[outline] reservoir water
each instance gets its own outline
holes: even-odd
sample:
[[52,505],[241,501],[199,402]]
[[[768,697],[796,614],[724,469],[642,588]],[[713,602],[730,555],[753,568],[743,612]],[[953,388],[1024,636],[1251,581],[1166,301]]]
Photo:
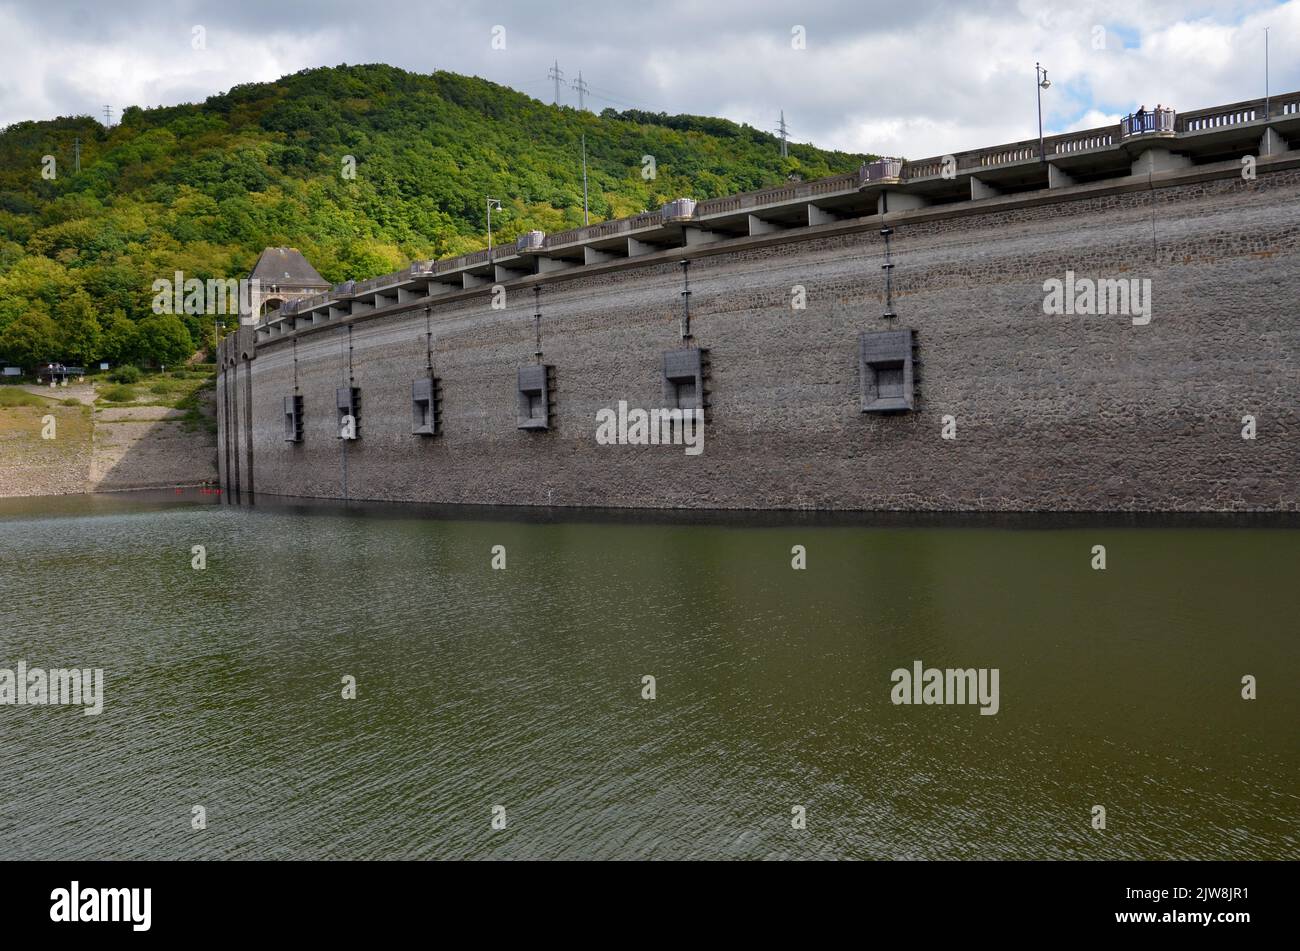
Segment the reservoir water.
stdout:
[[[7,858],[1300,858],[1300,522],[1292,518],[730,517],[271,504],[231,507],[189,490],[179,495],[0,500],[0,668],[102,668],[103,712],[86,716],[78,706],[0,704],[0,856]],[[924,667],[997,669],[999,707],[891,703],[892,671]],[[1256,678],[1257,700],[1242,699],[1245,676]],[[806,550],[806,569],[792,569],[794,545]],[[504,546],[505,570],[492,568],[494,546]],[[1106,569],[1093,569],[1096,545],[1105,546]]]

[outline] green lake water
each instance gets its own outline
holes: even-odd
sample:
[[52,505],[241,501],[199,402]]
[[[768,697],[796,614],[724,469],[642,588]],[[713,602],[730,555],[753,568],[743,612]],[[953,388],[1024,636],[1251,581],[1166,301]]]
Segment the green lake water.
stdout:
[[[0,856],[7,858],[1300,858],[1300,522],[1251,518],[714,517],[281,504],[224,505],[190,491],[177,495],[0,500],[0,666],[102,668],[104,712],[86,717],[77,707],[0,705]],[[894,705],[891,671],[924,666],[999,670],[999,712],[985,716],[976,705]],[[1092,570],[1092,546],[1105,545],[1107,569]],[[1241,698],[1245,675],[1257,678],[1258,700]],[[806,548],[807,569],[791,569],[794,545]],[[506,570],[491,568],[493,546],[505,546]],[[206,548],[206,569],[192,568],[192,546]],[[1093,806],[1106,807],[1106,829],[1092,828]],[[193,806],[205,808],[207,829],[192,829]],[[806,810],[806,828],[792,828],[792,806]],[[343,699],[343,677],[355,677],[356,699]],[[643,699],[645,676],[655,677],[655,700]],[[504,806],[505,828],[493,829],[493,807]]]

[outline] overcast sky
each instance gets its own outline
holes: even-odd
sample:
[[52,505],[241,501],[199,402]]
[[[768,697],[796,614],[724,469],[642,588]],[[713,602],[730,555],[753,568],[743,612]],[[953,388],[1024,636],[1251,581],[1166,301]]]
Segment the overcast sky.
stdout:
[[[1264,27],[1270,27],[1272,92],[1300,90],[1300,0],[1100,0],[1093,2],[1022,0],[770,2],[766,0],[638,0],[447,2],[440,0],[38,0],[0,0],[0,124],[71,114],[103,115],[103,107],[167,105],[200,100],[239,83],[268,80],[312,66],[382,62],[422,72],[443,69],[478,75],[551,102],[548,68],[557,60],[567,82],[580,72],[592,91],[586,106],[719,115],[774,131],[783,109],[793,139],[833,148],[923,157],[1036,136],[1034,62],[1041,59],[1053,80],[1042,101],[1047,133],[1105,125],[1144,102],[1192,109],[1264,95]],[[560,101],[577,106],[577,93],[565,86]],[[200,26],[206,48],[194,48]]]

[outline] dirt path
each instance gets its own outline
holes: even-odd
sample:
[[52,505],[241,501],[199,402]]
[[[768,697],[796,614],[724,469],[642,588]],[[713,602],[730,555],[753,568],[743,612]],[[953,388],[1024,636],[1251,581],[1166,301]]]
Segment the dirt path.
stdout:
[[84,405],[93,406],[96,395],[94,385],[88,384],[70,384],[65,387],[54,387],[34,385],[23,385],[19,387],[22,391],[57,401],[67,399],[76,399]]

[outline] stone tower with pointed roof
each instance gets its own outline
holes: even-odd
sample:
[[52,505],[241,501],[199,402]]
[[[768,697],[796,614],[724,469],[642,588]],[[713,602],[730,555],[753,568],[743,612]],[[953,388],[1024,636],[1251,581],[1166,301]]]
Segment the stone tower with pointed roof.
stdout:
[[250,282],[258,281],[254,307],[251,312],[240,312],[240,323],[251,324],[266,313],[276,310],[286,301],[314,296],[329,289],[330,285],[295,247],[268,247],[262,253],[248,277]]

